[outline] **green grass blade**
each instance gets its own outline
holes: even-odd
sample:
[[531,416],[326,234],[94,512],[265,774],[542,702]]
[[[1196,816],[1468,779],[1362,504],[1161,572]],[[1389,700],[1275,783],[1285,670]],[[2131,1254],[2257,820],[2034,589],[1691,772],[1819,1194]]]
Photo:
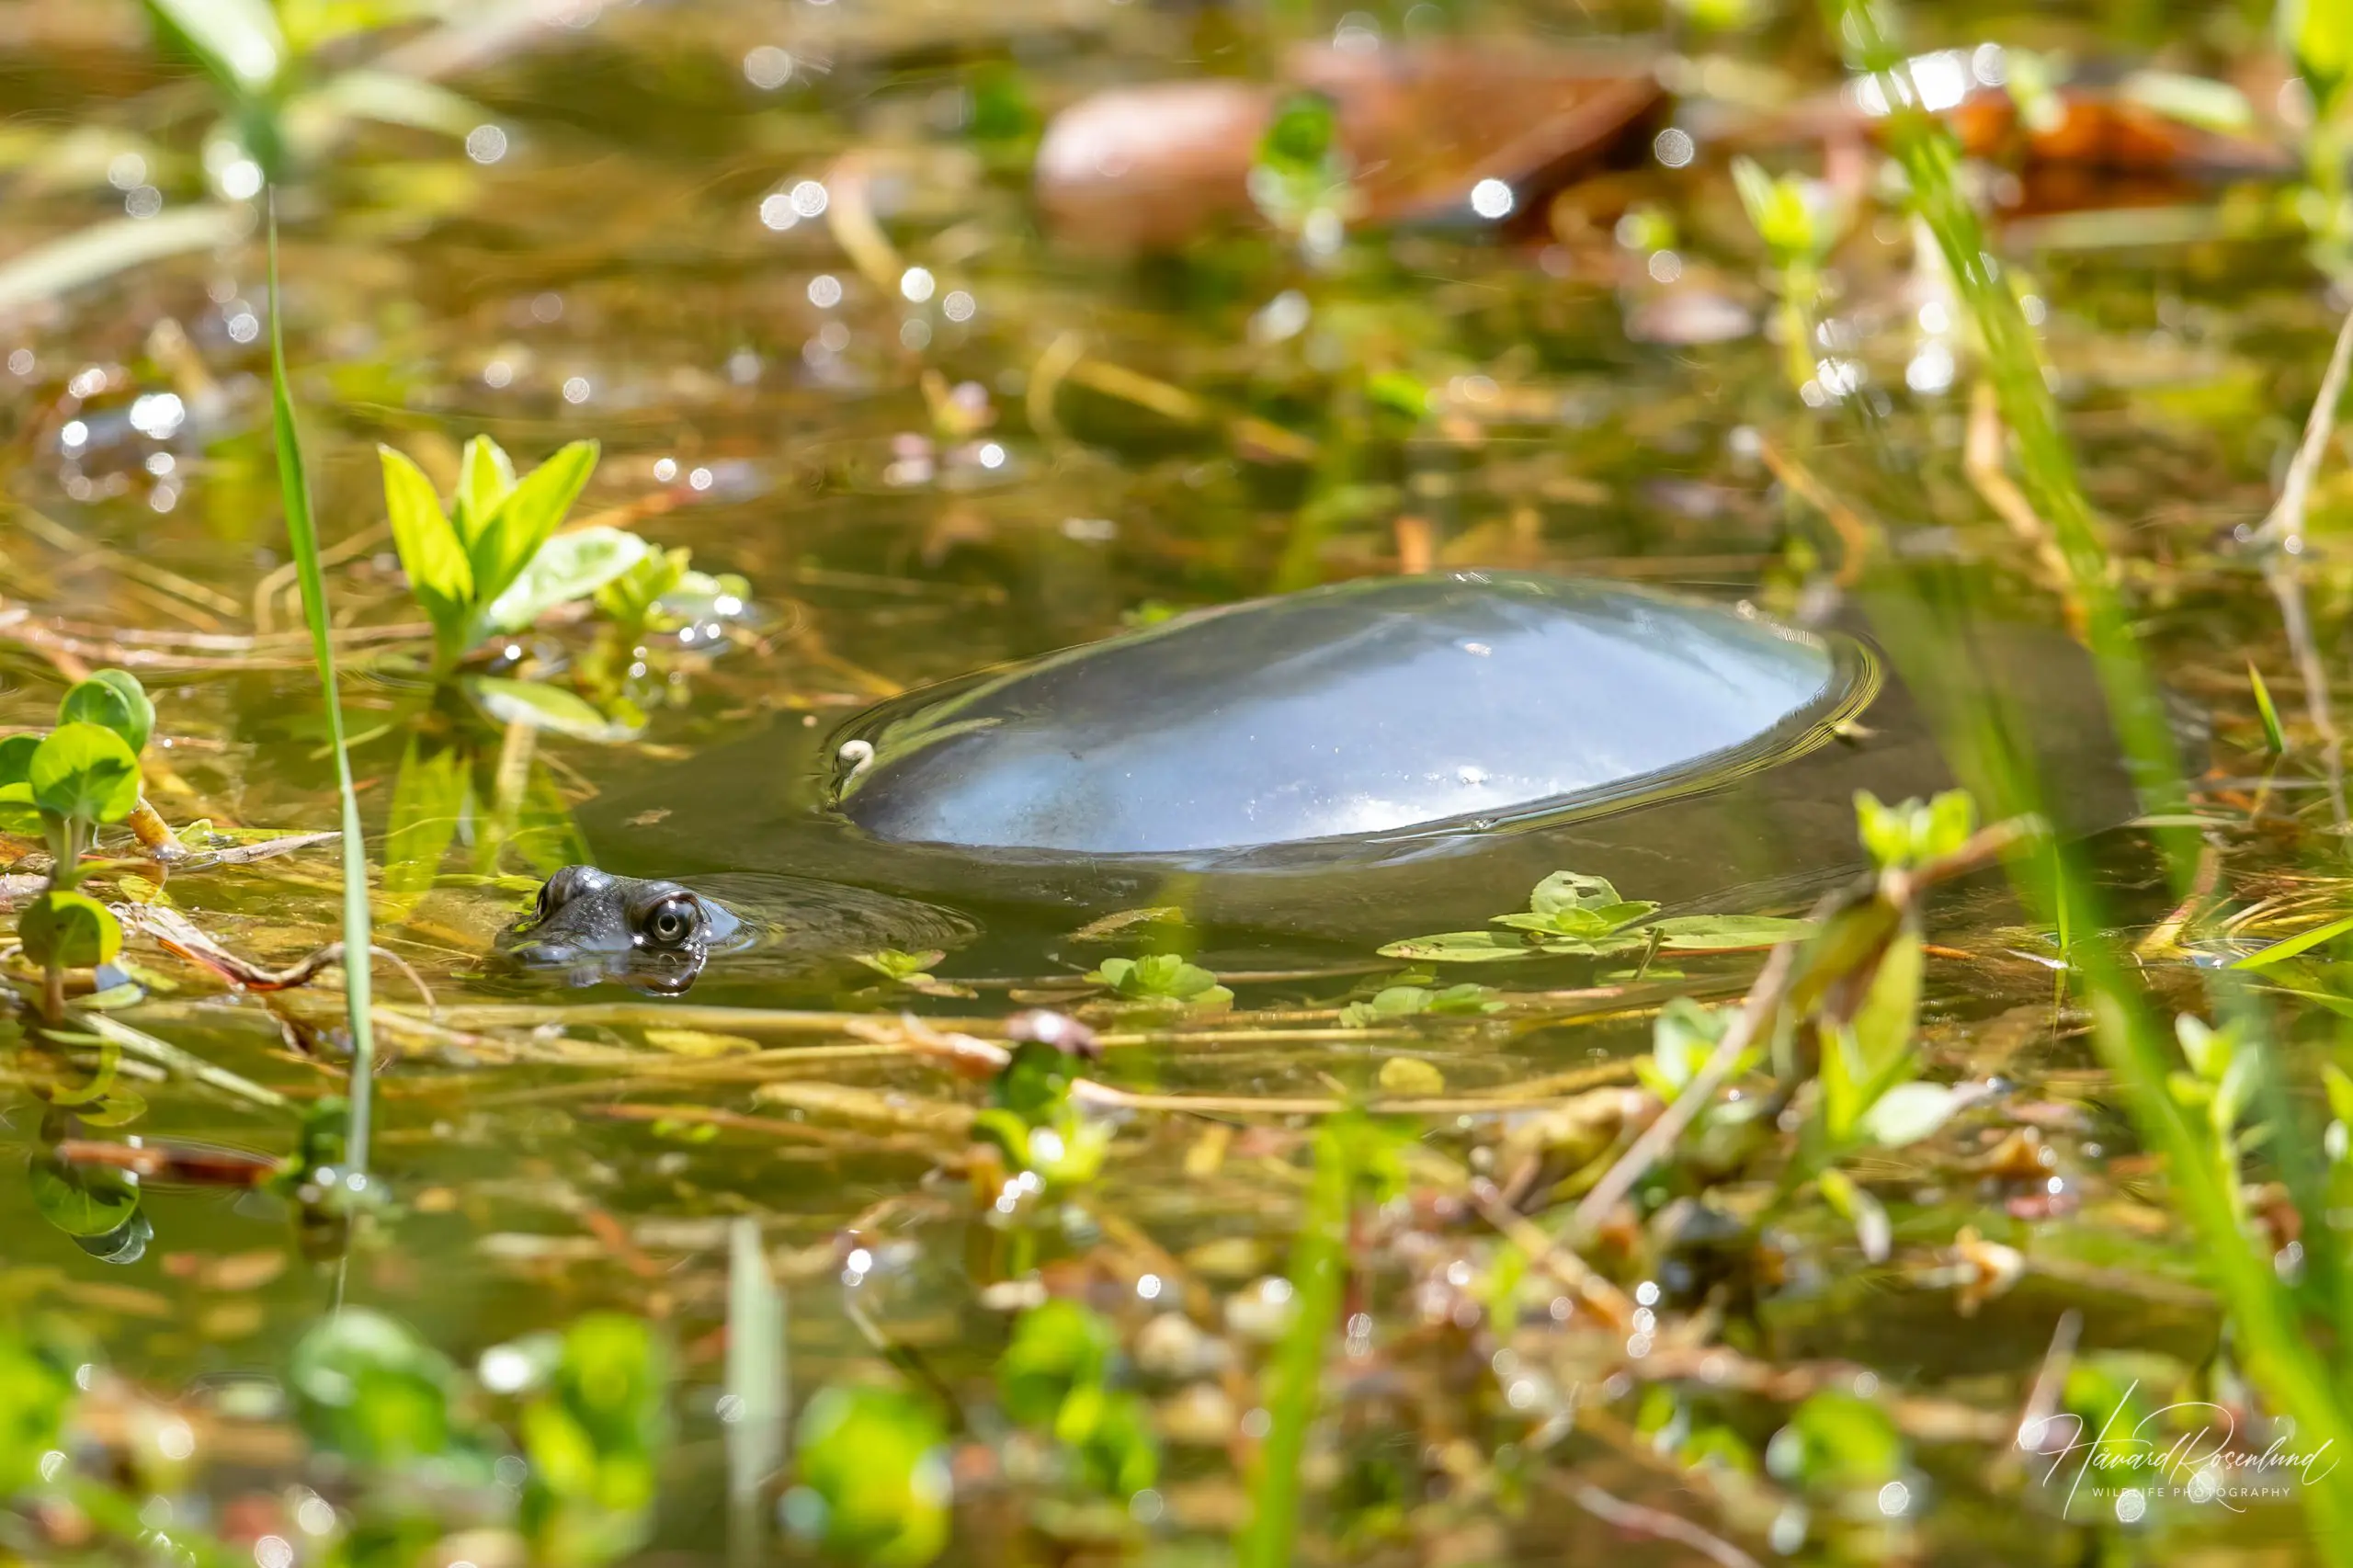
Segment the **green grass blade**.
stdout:
[[274,210],[268,235],[268,282],[273,416],[275,445],[288,531],[324,698],[341,801],[341,842],[347,1010],[353,1050],[350,1089],[349,1171],[363,1178],[368,1168],[372,1080],[375,1060],[371,1027],[370,919],[367,862],[340,703],[319,546],[286,369]]
[[2268,748],[2275,756],[2287,751],[2287,744],[2280,720],[2273,699],[2259,668],[2250,660],[2247,666],[2251,687],[2262,724]]
[[760,1502],[764,1487],[784,1461],[785,1418],[790,1407],[786,1336],[787,1302],[774,1278],[756,1219],[737,1218],[730,1225],[725,1384],[733,1403],[726,1435],[730,1507],[729,1552],[731,1563],[757,1563],[766,1557]]
[[[1906,82],[1889,87],[1888,142],[1910,180],[1914,207],[1935,239],[1980,335],[2004,420],[2018,440],[2026,490],[2065,557],[2087,644],[2144,807],[2154,816],[2185,815],[2178,762],[2160,691],[2142,657],[2123,603],[2109,578],[2106,551],[2079,482],[2031,331],[1958,180],[1958,151],[1948,130],[1919,107],[1918,90]],[[2099,1054],[2124,1088],[2144,1142],[2165,1157],[2174,1199],[2205,1243],[2205,1263],[2233,1317],[2236,1351],[2270,1404],[2296,1423],[2299,1441],[2343,1453],[2353,1441],[2353,1403],[2308,1331],[2299,1296],[2241,1233],[2232,1197],[2200,1132],[2166,1088],[2177,1054],[2131,969],[2105,937],[2087,937],[2070,949],[2075,975],[2093,1007]],[[1997,693],[1961,718],[1963,748],[1980,757],[1993,815],[2012,816],[2047,793],[2032,758],[2001,744]],[[2058,845],[2048,841],[2009,868],[2023,903],[2047,915],[2059,897],[2086,932],[2106,931],[2095,891]],[[1904,57],[1883,30],[1881,9],[1863,0],[1823,0],[1823,16],[1856,71],[1904,75]],[[2311,1537],[2326,1562],[2353,1564],[2353,1471],[2339,1471],[2305,1491]],[[2291,1116],[2277,1122],[2273,1154],[2310,1225],[2322,1229],[2307,1141]],[[2208,976],[2214,1006],[2260,1050],[2270,1035],[2259,1005],[2227,970]],[[2353,1292],[2342,1259],[2313,1248],[2310,1298],[2331,1302],[2340,1325],[2353,1324]],[[2199,846],[2194,828],[2166,826],[2154,832],[2178,894],[2191,890]]]
[[2305,931],[2257,950],[2236,960],[2231,967],[2242,971],[2265,968],[2324,944],[2353,929],[2353,916],[2348,916]]
[[1307,1434],[1317,1409],[1327,1344],[1337,1314],[1347,1267],[1347,1236],[1358,1131],[1350,1117],[1328,1123],[1317,1139],[1314,1172],[1304,1225],[1295,1243],[1290,1275],[1295,1312],[1274,1358],[1268,1408],[1272,1421],[1252,1481],[1252,1519],[1238,1544],[1238,1568],[1288,1568],[1293,1563]]

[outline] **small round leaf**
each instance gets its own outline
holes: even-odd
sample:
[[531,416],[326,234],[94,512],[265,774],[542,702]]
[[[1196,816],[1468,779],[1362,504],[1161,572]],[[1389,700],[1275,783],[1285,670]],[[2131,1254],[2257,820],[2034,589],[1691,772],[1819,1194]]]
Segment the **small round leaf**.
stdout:
[[23,782],[0,785],[0,832],[34,835],[41,835],[44,826],[40,812],[34,803],[29,785]]
[[121,736],[112,730],[85,721],[62,724],[41,742],[29,762],[28,779],[34,802],[46,812],[87,822],[110,823],[124,819],[137,807],[141,776],[136,757]]
[[86,968],[111,961],[121,951],[122,931],[114,915],[102,904],[82,893],[51,889],[28,905],[18,918],[17,935],[27,960],[45,967]]
[[145,746],[154,726],[154,706],[135,677],[119,669],[100,670],[70,688],[60,704],[59,723],[90,722],[112,731],[121,737],[134,756]]
[[28,778],[31,759],[43,738],[38,734],[19,733],[0,738],[0,787],[25,783]]

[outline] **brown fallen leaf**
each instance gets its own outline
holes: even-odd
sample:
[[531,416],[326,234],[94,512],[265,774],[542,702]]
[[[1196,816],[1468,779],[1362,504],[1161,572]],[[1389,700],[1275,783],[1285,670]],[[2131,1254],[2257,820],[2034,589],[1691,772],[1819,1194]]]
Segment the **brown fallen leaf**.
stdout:
[[2007,90],[1985,87],[1970,93],[1946,115],[1970,156],[2012,165],[2060,164],[2119,173],[2185,176],[2292,174],[2296,162],[2287,148],[2250,133],[2229,132],[2193,124],[2133,97],[2130,76],[2110,85],[2069,83],[2052,91],[2046,114],[2028,118]]
[[1114,87],[1083,99],[1056,116],[1040,142],[1035,170],[1036,199],[1046,220],[1063,238],[1103,250],[1128,251],[1175,247],[1224,221],[1251,217],[1248,172],[1279,99],[1302,88],[1331,97],[1363,221],[1382,224],[1472,218],[1467,198],[1482,180],[1501,179],[1514,190],[1513,214],[1540,214],[1553,191],[1647,142],[1647,131],[1666,99],[1646,60],[1613,52],[1581,52],[1534,45],[1448,44],[1361,51],[1306,47],[1287,58],[1281,83],[1254,84],[1211,79]]

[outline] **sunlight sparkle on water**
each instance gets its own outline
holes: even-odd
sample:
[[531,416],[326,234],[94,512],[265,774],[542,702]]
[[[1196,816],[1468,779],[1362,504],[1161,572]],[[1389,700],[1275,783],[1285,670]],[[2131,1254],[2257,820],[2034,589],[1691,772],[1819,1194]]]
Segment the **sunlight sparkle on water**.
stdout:
[[784,49],[772,45],[762,45],[750,50],[743,59],[743,70],[747,83],[763,91],[773,91],[790,82],[795,67],[793,56]]
[[157,440],[168,439],[179,430],[186,418],[185,403],[176,392],[145,393],[134,400],[129,416],[131,426],[141,433]]

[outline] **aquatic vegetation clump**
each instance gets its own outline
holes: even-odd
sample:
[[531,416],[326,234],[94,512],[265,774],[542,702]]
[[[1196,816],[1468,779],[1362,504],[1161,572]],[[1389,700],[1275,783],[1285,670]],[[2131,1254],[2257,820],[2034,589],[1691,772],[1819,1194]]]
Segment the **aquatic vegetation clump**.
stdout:
[[1119,1002],[1147,1007],[1222,1008],[1232,1004],[1233,993],[1219,983],[1215,973],[1176,954],[1148,954],[1134,958],[1108,957],[1085,977],[1089,983],[1105,987]]
[[142,809],[140,756],[154,728],[154,706],[133,676],[107,669],[69,688],[59,705],[56,727],[42,736],[17,734],[0,741],[0,831],[37,833],[47,844],[51,863],[43,887],[17,915],[17,937],[24,958],[42,971],[41,1015],[52,1028],[63,1022],[65,971],[110,964],[120,951],[124,933],[107,905],[79,891],[99,828],[129,820]]
[[1603,957],[1642,951],[1733,952],[1768,948],[1807,933],[1806,923],[1787,917],[1750,915],[1709,915],[1658,917],[1657,901],[1624,899],[1608,879],[1565,870],[1549,875],[1531,891],[1527,910],[1493,916],[1493,925],[1502,929],[1442,933],[1391,943],[1379,949],[1382,956],[1427,962],[1487,963],[1563,956]]
[[484,435],[468,441],[453,505],[446,512],[430,482],[414,460],[391,447],[380,448],[386,506],[403,569],[434,631],[434,671],[445,676],[488,637],[526,630],[551,608],[590,597],[630,572],[649,553],[643,540],[617,528],[588,528],[558,538],[558,530],[596,466],[598,447],[592,440],[570,443],[520,479],[504,449]]

